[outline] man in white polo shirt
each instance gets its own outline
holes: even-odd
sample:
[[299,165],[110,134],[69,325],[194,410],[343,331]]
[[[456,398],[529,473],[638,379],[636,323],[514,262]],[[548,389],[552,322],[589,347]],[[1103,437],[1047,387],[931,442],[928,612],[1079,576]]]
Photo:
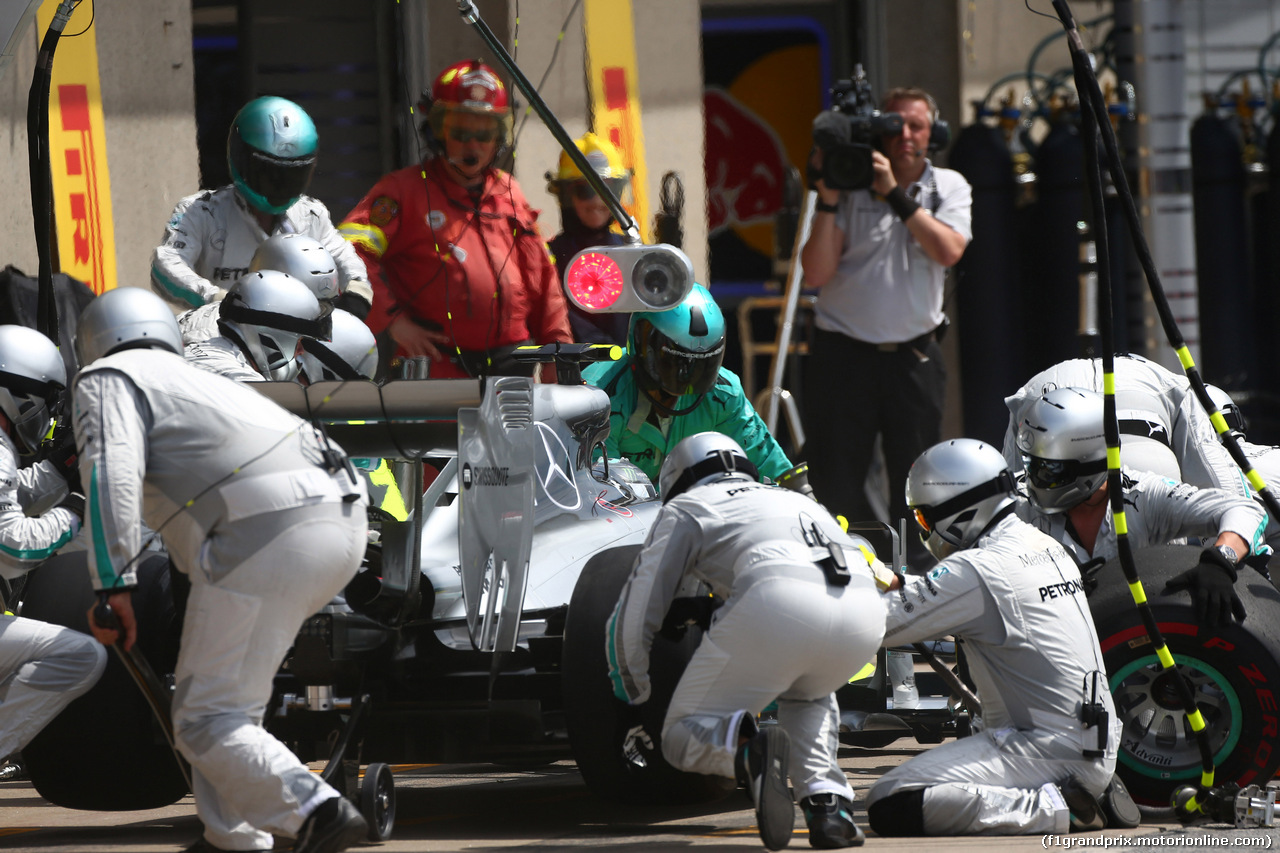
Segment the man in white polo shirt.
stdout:
[[[960,259],[971,237],[971,187],[958,172],[933,166],[926,156],[938,114],[933,98],[921,88],[895,88],[885,95],[881,109],[902,115],[902,132],[884,136],[873,155],[871,188],[844,192],[817,181],[818,202],[810,234],[801,255],[807,282],[818,289],[815,336],[804,388],[806,449],[815,496],[833,511],[857,520],[875,517],[864,491],[876,436],[881,435],[889,479],[890,521],[907,517],[903,490],[912,461],[939,440],[945,390],[945,372],[937,337],[946,320],[942,310],[945,272]],[[923,548],[909,536],[913,566],[932,562]],[[816,148],[811,165],[820,171],[822,151]]]

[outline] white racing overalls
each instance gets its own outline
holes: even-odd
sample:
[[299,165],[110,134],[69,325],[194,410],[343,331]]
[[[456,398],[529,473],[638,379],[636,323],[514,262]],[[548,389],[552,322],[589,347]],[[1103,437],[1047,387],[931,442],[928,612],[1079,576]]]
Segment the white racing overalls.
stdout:
[[[151,271],[151,287],[158,295],[179,308],[190,309],[215,301],[237,280],[246,273],[256,249],[271,235],[262,230],[249,206],[234,189],[233,184],[214,190],[207,190],[185,197],[176,205],[165,230],[162,242],[153,252]],[[276,220],[274,234],[300,233],[316,239],[333,256],[339,275],[339,285],[342,292],[351,292],[372,304],[372,291],[363,262],[350,244],[341,237],[331,221],[328,210],[320,201],[304,195]]]
[[[683,770],[732,778],[743,716],[757,714],[776,698],[779,722],[792,741],[791,776],[798,799],[828,791],[851,800],[854,794],[837,762],[838,718],[833,692],[876,655],[884,630],[884,605],[876,590],[867,555],[820,505],[798,493],[735,476],[694,488],[668,501],[659,514],[609,624],[607,652],[616,695],[636,705],[650,695],[649,654],[654,635],[661,627],[671,601],[691,580],[704,582],[724,601],[675,690],[662,729],[662,752],[671,765]],[[831,586],[816,561],[830,554],[815,543],[812,527],[843,548],[852,577],[847,586]]]
[[[1253,444],[1240,439],[1241,449],[1274,495],[1280,498],[1280,447]],[[1271,518],[1269,513],[1264,537],[1266,542],[1273,550],[1280,549],[1280,523]],[[1264,506],[1260,498],[1255,496],[1260,506]]]
[[[1127,355],[1115,358],[1116,407],[1121,437],[1121,463],[1140,470],[1147,470],[1203,488],[1217,488],[1243,495],[1249,493],[1241,472],[1219,442],[1207,415],[1189,388],[1189,380],[1139,356]],[[1053,366],[1031,378],[1017,393],[1004,399],[1011,414],[1002,452],[1014,473],[1023,470],[1022,456],[1016,444],[1016,428],[1028,409],[1043,393],[1058,388],[1074,387],[1103,392],[1102,359],[1072,359]]]
[[[23,747],[73,700],[95,685],[106,663],[106,650],[90,636],[69,628],[0,613],[0,760]],[[46,503],[50,494],[58,501],[67,494],[66,482],[46,464],[18,469],[16,449],[6,434],[0,431],[0,575],[12,580],[31,570],[68,544],[80,528],[80,519],[70,510],[55,506],[37,517],[28,516],[24,508],[38,502]]]
[[[1263,537],[1267,521],[1267,515],[1254,500],[1217,488],[1202,489],[1145,471],[1136,471],[1125,466],[1122,470],[1122,487],[1128,538],[1133,549],[1170,543],[1194,536],[1213,541],[1222,532],[1236,532],[1249,546],[1249,554],[1258,554],[1265,544]],[[1111,510],[1109,504],[1091,554],[1072,536],[1067,527],[1067,513],[1045,514],[1025,497],[1020,497],[1017,506],[1018,515],[1065,546],[1080,565],[1094,559],[1110,560],[1119,553]],[[1195,564],[1195,557],[1190,557],[1187,568]]]
[[[1000,520],[970,548],[948,557],[924,576],[907,576],[901,589],[888,593],[886,643],[903,644],[953,635],[962,641],[982,709],[981,731],[970,737],[936,746],[885,774],[868,792],[867,805],[901,792],[923,789],[923,824],[927,835],[1067,833],[1070,814],[1056,786],[1074,777],[1095,796],[1101,794],[1113,775],[1120,731],[1095,630],[1076,565],[1059,544],[1011,514]],[[1101,758],[1087,758],[1082,750],[1099,748],[1097,728],[1084,729],[1081,720],[1082,703],[1095,697],[1110,715]]]
[[239,346],[234,341],[222,336],[217,336],[186,345],[183,358],[190,364],[202,370],[242,382],[258,382],[265,381],[263,375],[252,365]]
[[[338,794],[261,727],[274,676],[302,623],[341,590],[360,564],[367,533],[365,497],[344,466],[326,469],[318,431],[240,383],[199,370],[168,351],[134,349],[101,358],[80,371],[73,385],[74,416],[83,482],[87,484],[90,569],[95,587],[108,590],[134,583],[133,559],[142,546],[139,519],[163,536],[174,565],[192,580],[176,672],[173,718],[178,747],[191,763],[197,808],[209,843],[227,849],[270,849],[272,832],[293,836],[316,805]],[[334,447],[338,463],[346,458]]]

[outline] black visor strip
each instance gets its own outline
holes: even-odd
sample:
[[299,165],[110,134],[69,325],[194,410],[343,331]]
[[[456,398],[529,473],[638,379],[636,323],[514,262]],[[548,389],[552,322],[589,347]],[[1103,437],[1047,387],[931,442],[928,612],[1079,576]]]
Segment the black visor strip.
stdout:
[[972,488],[935,506],[919,505],[913,508],[920,510],[932,528],[936,526],[936,521],[949,517],[990,497],[1004,493],[1012,493],[1015,487],[1012,476],[1006,468],[993,479]]
[[233,297],[229,297],[221,303],[219,314],[220,319],[251,325],[291,332],[311,337],[326,339],[331,336],[331,322],[329,313],[325,312],[318,319],[304,319],[274,312],[252,309]]
[[[324,345],[324,343],[305,336],[300,342],[302,349],[314,357],[342,380],[359,380],[364,378],[350,365],[337,354]],[[307,377],[311,381],[317,381],[321,377]]]
[[672,498],[682,493],[703,477],[719,473],[738,473],[748,475],[754,480],[759,480],[758,471],[752,462],[744,457],[723,451],[721,451],[687,468],[676,482],[667,499]]
[[0,371],[0,385],[14,393],[45,398],[49,397],[54,389],[62,387],[58,383],[42,381],[12,373]]

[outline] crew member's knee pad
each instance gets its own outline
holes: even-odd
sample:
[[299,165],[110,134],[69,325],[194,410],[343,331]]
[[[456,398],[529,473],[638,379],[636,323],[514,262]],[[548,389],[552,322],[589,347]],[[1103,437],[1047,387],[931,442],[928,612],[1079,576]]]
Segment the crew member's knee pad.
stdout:
[[879,800],[868,808],[868,824],[878,835],[888,837],[925,836],[923,816],[923,797],[925,789],[918,789],[894,794]]

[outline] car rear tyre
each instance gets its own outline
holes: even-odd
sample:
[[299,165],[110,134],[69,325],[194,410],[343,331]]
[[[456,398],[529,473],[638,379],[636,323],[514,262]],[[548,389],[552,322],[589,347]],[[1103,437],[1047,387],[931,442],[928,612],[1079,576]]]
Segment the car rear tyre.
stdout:
[[623,758],[622,746],[628,726],[636,723],[628,719],[610,684],[605,649],[606,627],[641,546],[625,546],[598,553],[586,564],[575,586],[566,620],[562,669],[566,722],[572,750],[582,776],[593,793],[608,799],[627,802],[680,803],[704,802],[722,797],[735,788],[733,779],[681,772],[666,762],[661,753],[662,724],[674,689],[701,639],[702,630],[691,626],[679,643],[655,636],[650,658],[651,698],[639,708],[640,720],[655,744],[644,768],[635,767]]
[[[1275,697],[1280,694],[1280,594],[1270,582],[1246,568],[1235,586],[1247,612],[1246,622],[1213,629],[1198,626],[1188,593],[1164,594],[1165,582],[1194,565],[1199,552],[1181,545],[1142,549],[1134,553],[1139,573],[1158,625],[1180,671],[1190,680],[1196,703],[1204,717],[1217,770],[1215,783],[1266,784],[1280,766],[1280,737]],[[1166,806],[1177,787],[1198,782],[1201,770],[1198,746],[1186,718],[1172,674],[1164,674],[1128,590],[1118,560],[1113,560],[1099,571],[1100,586],[1089,599],[1116,706],[1124,726],[1117,770],[1138,803]]]
[[[159,808],[177,801],[189,792],[181,770],[143,695],[115,654],[110,652],[102,677],[93,688],[67,706],[22,752],[31,782],[41,796],[57,805],[68,808],[113,811]],[[29,576],[23,598],[22,615],[89,633],[86,612],[94,601],[85,551],[53,557]],[[170,590],[168,559],[160,554],[144,558],[137,567],[138,586],[133,595],[133,607],[139,624],[138,645],[161,680],[175,668],[178,645],[178,622]]]

